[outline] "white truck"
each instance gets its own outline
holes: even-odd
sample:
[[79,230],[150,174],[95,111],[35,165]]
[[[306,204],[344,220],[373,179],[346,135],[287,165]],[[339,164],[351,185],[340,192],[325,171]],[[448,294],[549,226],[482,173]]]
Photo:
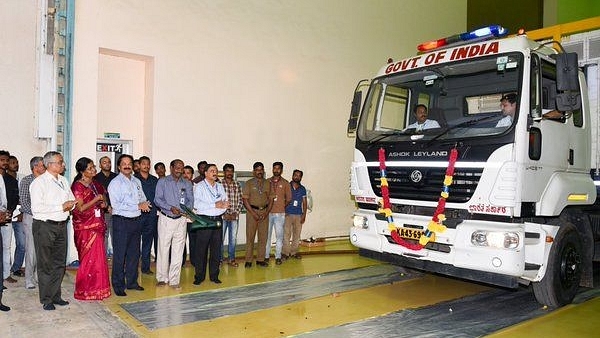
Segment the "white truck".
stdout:
[[[371,81],[364,80],[357,86],[348,125],[349,135],[357,136],[350,176],[350,189],[358,208],[354,213],[349,239],[362,255],[404,266],[510,288],[531,284],[537,301],[552,308],[571,303],[580,286],[593,286],[593,261],[600,261],[600,211],[594,177],[598,177],[597,155],[598,113],[590,107],[585,75],[577,62],[577,55],[533,41],[525,35],[505,37],[506,29],[495,25],[420,45],[418,55],[399,61],[389,60]],[[409,128],[415,121],[414,107],[424,105],[428,110],[428,119],[437,121],[432,129]],[[499,105],[506,94],[516,98],[516,111],[509,124],[498,122],[503,116]],[[446,171],[450,163],[455,166],[449,182]],[[449,158],[453,148],[459,153],[454,163]],[[383,208],[386,197],[383,188],[389,192],[387,209]],[[385,156],[381,167],[380,148]]]

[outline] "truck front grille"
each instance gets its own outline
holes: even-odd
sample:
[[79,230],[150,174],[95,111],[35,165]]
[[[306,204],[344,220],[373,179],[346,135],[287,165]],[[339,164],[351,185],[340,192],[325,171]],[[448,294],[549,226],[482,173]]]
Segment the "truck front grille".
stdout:
[[[443,184],[446,168],[417,168],[395,167],[386,167],[386,174],[391,198],[415,200],[428,201],[438,201]],[[480,180],[483,168],[456,168],[449,194],[448,202],[464,203],[470,200]],[[381,173],[379,167],[369,167],[368,169],[371,184],[374,191],[377,195],[381,196]]]

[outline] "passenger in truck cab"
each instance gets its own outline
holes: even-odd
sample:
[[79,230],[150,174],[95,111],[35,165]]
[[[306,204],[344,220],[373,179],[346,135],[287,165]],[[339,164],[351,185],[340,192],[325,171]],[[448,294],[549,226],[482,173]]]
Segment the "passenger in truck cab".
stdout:
[[409,125],[406,129],[414,129],[418,132],[426,129],[441,128],[440,124],[435,120],[427,119],[428,115],[428,110],[426,106],[422,104],[415,105],[413,112],[416,118],[416,122]]
[[514,93],[510,93],[502,96],[501,101],[500,99],[501,105],[501,109],[503,117],[497,123],[495,127],[497,128],[502,127],[508,127],[512,124],[516,109],[516,101],[517,95]]

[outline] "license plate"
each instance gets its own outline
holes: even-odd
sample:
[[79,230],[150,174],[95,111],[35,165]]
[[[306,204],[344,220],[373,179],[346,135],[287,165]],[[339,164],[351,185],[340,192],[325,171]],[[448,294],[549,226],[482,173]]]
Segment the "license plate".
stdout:
[[421,236],[424,232],[423,230],[407,228],[398,228],[398,233],[402,238],[415,240],[419,240]]

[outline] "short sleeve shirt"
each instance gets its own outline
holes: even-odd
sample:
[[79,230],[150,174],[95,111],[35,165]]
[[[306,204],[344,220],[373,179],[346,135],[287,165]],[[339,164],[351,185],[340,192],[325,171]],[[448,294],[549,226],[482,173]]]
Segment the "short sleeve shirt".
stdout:
[[267,179],[262,179],[252,178],[246,182],[243,188],[242,197],[248,200],[250,205],[262,208],[269,204],[269,198],[273,198],[271,191],[270,183]]

